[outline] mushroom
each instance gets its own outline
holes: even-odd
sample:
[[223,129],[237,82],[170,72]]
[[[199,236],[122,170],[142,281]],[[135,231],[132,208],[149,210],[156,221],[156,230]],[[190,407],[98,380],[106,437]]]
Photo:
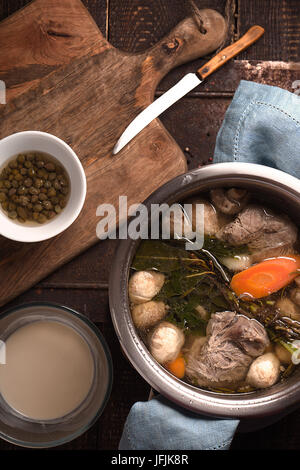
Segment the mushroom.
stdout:
[[247,203],[249,199],[249,193],[244,189],[233,188],[226,190],[222,188],[218,188],[210,191],[210,195],[213,203],[220,212],[224,214],[235,215],[243,209]]
[[300,313],[299,308],[291,299],[287,297],[284,297],[279,299],[276,303],[276,307],[279,311],[281,316],[285,317],[283,316],[289,317],[294,320],[300,321]]
[[165,303],[161,301],[151,301],[141,304],[134,305],[131,310],[133,321],[136,327],[140,329],[145,329],[149,328],[153,326],[165,317],[167,310]]
[[255,388],[266,388],[271,386],[276,383],[279,377],[280,371],[280,363],[278,357],[273,353],[269,352],[260,356],[253,361],[250,367],[246,378],[246,382],[250,385]]
[[203,226],[204,235],[213,236],[220,230],[222,226],[229,222],[228,218],[222,214],[218,214],[215,208],[212,204],[207,201],[203,199],[194,199],[191,201],[193,206],[192,215],[192,227],[195,232],[197,230],[196,217],[196,211],[195,206],[198,204],[202,204],[204,208],[204,228]]
[[164,321],[157,325],[150,336],[149,341],[149,348],[152,355],[160,364],[165,364],[174,360],[178,355],[184,343],[185,339],[183,331],[171,323]]
[[131,277],[129,281],[129,297],[130,301],[134,304],[140,304],[152,300],[153,297],[158,294],[162,287],[164,283],[165,278],[164,274],[154,271],[136,271]]
[[275,353],[281,363],[285,365],[289,365],[291,362],[291,353],[284,347],[280,344],[276,344],[275,347]]

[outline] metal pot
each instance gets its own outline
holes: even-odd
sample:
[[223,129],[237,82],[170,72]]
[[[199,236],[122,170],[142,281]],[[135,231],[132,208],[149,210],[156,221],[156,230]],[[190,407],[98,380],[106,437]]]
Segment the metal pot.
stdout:
[[[111,314],[115,329],[122,347],[131,363],[146,381],[157,391],[175,403],[194,412],[217,417],[260,418],[270,417],[290,411],[296,407],[300,397],[300,368],[284,382],[276,384],[271,388],[243,394],[223,394],[200,389],[186,383],[176,378],[155,361],[140,338],[132,322],[128,298],[128,284],[129,270],[140,240],[121,240],[113,262],[110,279],[109,293]],[[209,189],[219,187],[245,187],[259,195],[264,202],[276,207],[280,212],[287,213],[300,226],[300,183],[298,179],[278,170],[254,164],[232,162],[226,163],[214,164],[179,176],[164,185],[157,190],[146,200],[145,204],[149,209],[151,204],[172,203],[182,201],[188,197]]]

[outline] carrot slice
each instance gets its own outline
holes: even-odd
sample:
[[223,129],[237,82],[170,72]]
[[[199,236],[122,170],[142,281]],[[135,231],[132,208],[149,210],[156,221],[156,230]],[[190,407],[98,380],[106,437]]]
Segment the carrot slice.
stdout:
[[185,361],[182,355],[179,355],[176,359],[166,364],[166,368],[174,375],[178,378],[181,379],[184,377],[185,373]]
[[269,259],[255,265],[233,276],[231,283],[231,288],[238,296],[242,296],[254,298],[259,298],[267,296],[274,292],[275,292],[292,282],[300,273],[296,271],[300,268],[300,255],[288,255],[286,256],[278,257]]

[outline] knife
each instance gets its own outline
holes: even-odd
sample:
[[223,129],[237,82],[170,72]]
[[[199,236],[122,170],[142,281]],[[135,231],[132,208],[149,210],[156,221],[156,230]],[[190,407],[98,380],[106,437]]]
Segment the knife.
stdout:
[[188,73],[175,85],[158,98],[146,108],[131,122],[122,134],[113,150],[114,156],[122,149],[144,128],[153,120],[190,91],[203,82],[204,79],[210,75],[228,61],[257,41],[264,33],[264,29],[256,24],[248,30],[239,40],[222,50],[203,66],[194,73]]

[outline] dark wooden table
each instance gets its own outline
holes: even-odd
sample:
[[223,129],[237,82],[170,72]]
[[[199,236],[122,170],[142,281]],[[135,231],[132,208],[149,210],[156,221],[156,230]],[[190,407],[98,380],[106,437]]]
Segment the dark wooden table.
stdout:
[[[239,55],[238,59],[228,64],[211,79],[203,91],[196,91],[180,101],[163,115],[162,121],[185,152],[190,169],[211,161],[216,135],[238,83],[241,78],[280,86],[294,92],[295,80],[300,77],[300,0],[194,0],[199,8],[208,7],[218,9],[229,21],[228,44],[239,37],[253,24],[259,24],[267,29],[264,37],[253,47]],[[149,394],[150,387],[129,364],[122,354],[110,318],[108,302],[108,278],[111,261],[118,242],[113,240],[99,243],[11,303],[9,306],[35,300],[41,300],[64,304],[83,313],[95,322],[104,335],[111,349],[114,365],[114,384],[110,400],[102,416],[90,430],[74,441],[61,447],[61,449],[117,449],[124,422],[132,404],[138,400],[146,400]],[[114,46],[127,51],[136,52],[144,50],[154,44],[187,15],[190,7],[188,0],[82,0],[106,37]],[[254,433],[236,434],[231,449],[300,449],[300,409],[274,424]],[[157,89],[157,97],[188,70],[195,70],[205,59],[182,66],[167,76]],[[0,0],[0,20],[27,4],[29,0]],[[1,440],[0,449],[16,449],[18,448]]]

